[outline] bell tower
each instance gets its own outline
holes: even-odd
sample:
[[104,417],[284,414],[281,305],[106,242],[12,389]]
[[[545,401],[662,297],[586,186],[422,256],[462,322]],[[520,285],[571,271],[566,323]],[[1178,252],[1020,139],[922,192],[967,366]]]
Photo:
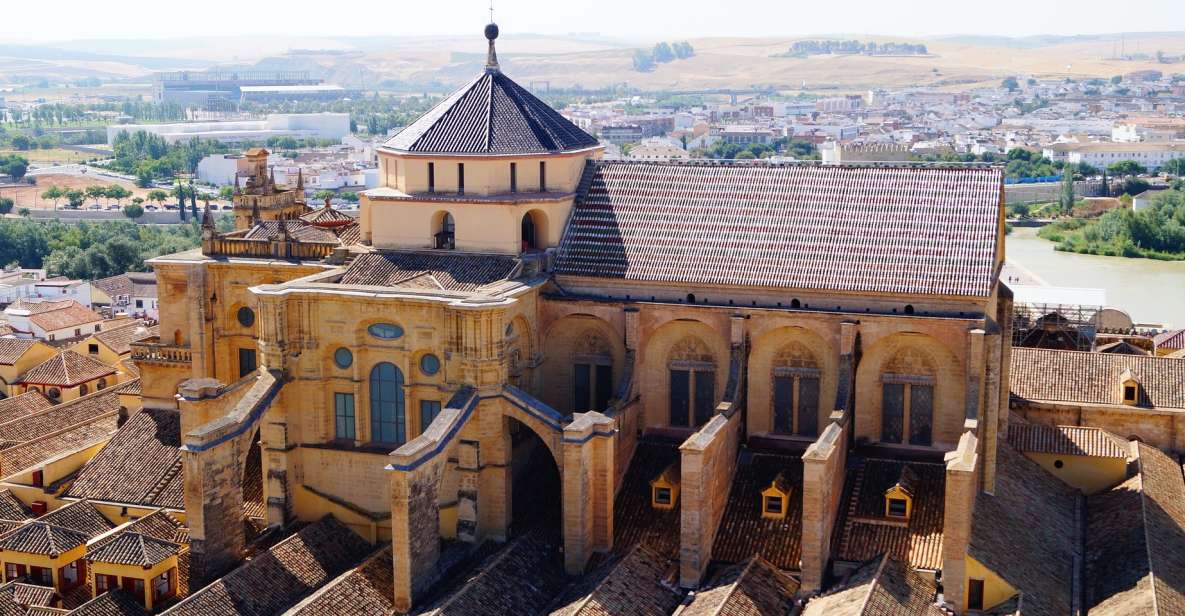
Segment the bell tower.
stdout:
[[305,203],[303,177],[298,171],[296,187],[277,186],[273,169],[268,167],[267,163],[269,152],[263,148],[252,148],[246,152],[244,156],[247,162],[245,185],[240,181],[240,175],[236,175],[233,199],[233,210],[236,230],[248,229],[260,222],[295,219],[309,211]]

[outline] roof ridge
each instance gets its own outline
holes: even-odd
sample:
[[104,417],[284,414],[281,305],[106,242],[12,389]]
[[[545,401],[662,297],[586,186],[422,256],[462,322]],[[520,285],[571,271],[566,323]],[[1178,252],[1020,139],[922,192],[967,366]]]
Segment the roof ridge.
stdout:
[[1150,583],[1149,587],[1151,592],[1153,608],[1153,614],[1159,614],[1158,604],[1158,595],[1155,581],[1156,575],[1154,570],[1151,543],[1148,533],[1148,507],[1147,498],[1144,488],[1143,468],[1144,464],[1142,447],[1136,445],[1137,454],[1136,461],[1139,469],[1135,476],[1139,478],[1140,486],[1140,509],[1145,545],[1145,557],[1148,563],[1148,574]]
[[739,586],[741,581],[756,562],[758,556],[754,555],[748,559],[748,561],[737,576],[732,582],[728,591],[720,602],[712,612],[712,616],[722,616],[724,607],[736,592]]

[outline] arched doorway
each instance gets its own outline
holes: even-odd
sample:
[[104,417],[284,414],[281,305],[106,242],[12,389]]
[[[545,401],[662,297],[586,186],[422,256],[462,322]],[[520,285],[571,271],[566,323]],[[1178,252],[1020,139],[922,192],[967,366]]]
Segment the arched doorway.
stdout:
[[540,437],[527,425],[513,418],[506,419],[511,445],[511,470],[512,502],[510,536],[519,536],[529,532],[540,533],[555,539],[558,545],[562,530],[562,493],[559,469],[551,451]]
[[434,236],[436,249],[445,249],[450,250],[455,249],[455,221],[451,214],[446,212],[437,215],[437,221],[436,230]]
[[521,223],[522,251],[534,250],[539,249],[536,225],[531,213],[528,213],[523,216]]
[[267,527],[267,512],[264,495],[262,460],[259,431],[257,429],[251,439],[243,469],[242,484],[242,502],[244,521],[245,539],[248,543],[252,540]]

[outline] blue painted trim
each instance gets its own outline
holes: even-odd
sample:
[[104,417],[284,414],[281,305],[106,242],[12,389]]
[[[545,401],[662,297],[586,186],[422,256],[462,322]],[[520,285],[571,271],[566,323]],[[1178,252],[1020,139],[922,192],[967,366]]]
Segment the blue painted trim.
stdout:
[[[455,422],[453,427],[440,442],[436,447],[416,460],[406,465],[389,464],[384,468],[387,470],[412,471],[440,453],[453,439],[467,421],[478,404],[484,398],[478,397],[473,389],[462,393],[469,394],[469,399],[465,404],[461,417]],[[450,408],[453,406],[450,399]]]
[[579,444],[583,444],[595,438],[607,438],[618,431],[615,427],[613,430],[608,433],[603,433],[593,432],[581,439],[563,439],[563,443]]
[[196,445],[187,443],[181,447],[181,451],[198,452],[203,452],[243,434],[255,425],[264,412],[268,409],[277,396],[283,385],[282,378],[277,378],[273,385],[240,425],[230,432],[207,443]]

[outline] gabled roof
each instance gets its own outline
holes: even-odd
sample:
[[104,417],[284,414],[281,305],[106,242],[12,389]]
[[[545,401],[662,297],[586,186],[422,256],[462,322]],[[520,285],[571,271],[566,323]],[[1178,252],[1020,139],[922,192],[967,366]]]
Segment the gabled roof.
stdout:
[[760,163],[739,164],[590,161],[558,251],[555,267],[557,274],[651,282],[769,287],[792,289],[973,297],[986,298],[995,284],[1003,172],[998,168],[866,167]]
[[27,384],[48,385],[63,387],[73,387],[96,379],[115,374],[116,370],[111,366],[93,358],[83,355],[71,350],[64,350],[57,355],[30,369],[21,376],[18,382]]
[[0,338],[0,365],[13,365],[31,348],[41,343],[39,340],[29,339],[7,338]]
[[104,317],[80,304],[74,301],[71,305],[58,309],[36,313],[29,317],[29,321],[47,332],[71,328],[102,321]]
[[558,608],[551,611],[550,616],[618,616],[662,614],[671,614],[682,600],[682,592],[677,591],[674,584],[667,584],[666,577],[674,572],[672,561],[644,544],[637,544],[624,555],[604,565],[581,584],[576,585],[560,600]]
[[537,533],[530,533],[506,545],[494,555],[483,562],[480,571],[465,581],[461,587],[443,597],[438,604],[428,606],[419,613],[428,616],[449,616],[463,614],[467,616],[499,616],[511,614],[538,614],[560,593],[566,582],[563,572],[554,558],[556,547]]
[[1120,437],[1098,428],[1075,426],[1050,426],[1041,424],[1009,422],[1007,438],[1008,442],[1021,452],[1118,458],[1127,459],[1130,455],[1129,443]]
[[823,595],[809,600],[802,612],[802,616],[945,616],[949,613],[936,606],[937,585],[930,576],[918,573],[906,564],[883,555],[867,561],[857,569],[848,574],[847,578]]
[[1185,478],[1180,465],[1170,456],[1151,446],[1137,442],[1137,474],[1115,488],[1088,497],[1087,518],[1086,604],[1090,614],[1133,614],[1164,615],[1185,613]]
[[0,520],[24,520],[32,517],[32,513],[9,489],[0,491]]
[[356,257],[341,278],[339,284],[410,287],[428,290],[475,292],[486,286],[505,280],[512,274],[519,261],[514,257],[495,255],[475,255],[435,252],[418,252],[387,251],[362,254]]
[[180,411],[168,409],[145,409],[130,417],[105,446],[80,470],[77,478],[63,496],[70,498],[85,498],[106,502],[177,509],[184,509],[180,446]]
[[81,532],[87,535],[88,540],[112,529],[114,526],[91,502],[83,500],[65,505],[38,518],[37,521],[47,523]]
[[103,400],[113,399],[116,405],[116,409],[24,442],[0,450],[0,471],[3,476],[10,476],[15,473],[28,470],[59,456],[69,454],[106,441],[116,431],[118,420],[118,397],[114,395]]
[[[284,221],[284,226],[292,238],[298,241],[326,243],[338,243],[338,236],[329,230],[300,220]],[[282,234],[280,221],[259,221],[243,237],[247,239],[267,239]]]
[[97,548],[88,551],[86,558],[91,561],[149,567],[156,565],[177,554],[181,547],[177,544],[135,532],[121,532],[110,541]]
[[393,571],[392,548],[389,543],[357,567],[341,575],[286,612],[284,616],[353,616],[363,614],[389,614],[393,605]]
[[39,521],[34,521],[24,525],[0,538],[0,550],[7,550],[26,553],[39,554],[55,557],[85,544],[89,538],[85,533],[71,529]]
[[[944,524],[945,470],[942,464],[916,462],[908,463],[897,460],[871,458],[864,461],[847,479],[849,500],[840,508],[836,523],[837,535],[837,558],[851,562],[863,562],[883,553],[912,567],[934,570],[942,568],[942,547]],[[913,500],[910,518],[904,522],[886,518],[885,493],[905,476],[908,487],[903,486]]]
[[[754,555],[759,555],[780,569],[797,571],[801,558],[802,516],[802,462],[800,456],[785,455],[755,454],[738,462],[720,525],[721,530],[713,544],[712,559],[728,563],[742,562]],[[790,488],[784,519],[770,519],[763,517],[761,507],[761,494],[779,474]],[[675,533],[679,533],[677,517]]]
[[149,614],[137,601],[117,587],[87,602],[70,612],[70,616],[148,616]]
[[1113,405],[1121,403],[1119,392],[1120,376],[1128,370],[1140,386],[1140,404],[1163,408],[1185,408],[1185,359],[1162,357],[1084,352],[1014,347],[1011,354],[1010,387],[1012,395],[1029,400]]
[[327,516],[275,545],[209,585],[195,592],[163,613],[171,616],[194,615],[252,615],[274,614],[286,610],[335,577],[359,562],[371,551],[370,545],[346,526],[331,516]]
[[46,312],[64,309],[76,304],[76,300],[70,299],[51,299],[29,298],[19,298],[5,309],[5,312],[22,312],[32,315],[40,314]]
[[53,406],[52,402],[36,389],[26,393],[0,400],[0,425],[16,420],[47,409]]
[[1153,337],[1154,346],[1158,349],[1163,349],[1176,350],[1185,349],[1185,329],[1180,329],[1162,332]]
[[682,612],[680,616],[763,616],[769,614],[788,614],[794,604],[793,599],[800,587],[799,581],[782,572],[761,557],[757,556],[722,571],[695,594],[693,599]]
[[574,151],[598,146],[597,139],[582,130],[542,101],[497,70],[487,70],[408,126],[384,144],[384,148],[400,152],[435,154],[538,154]]
[[328,202],[324,207],[312,211],[300,216],[300,220],[318,227],[334,227],[346,225],[357,222],[354,218],[333,208]]
[[150,329],[144,322],[137,320],[132,320],[127,323],[111,329],[106,329],[93,335],[94,339],[101,342],[114,352],[121,355],[131,353],[131,344],[153,335]]

